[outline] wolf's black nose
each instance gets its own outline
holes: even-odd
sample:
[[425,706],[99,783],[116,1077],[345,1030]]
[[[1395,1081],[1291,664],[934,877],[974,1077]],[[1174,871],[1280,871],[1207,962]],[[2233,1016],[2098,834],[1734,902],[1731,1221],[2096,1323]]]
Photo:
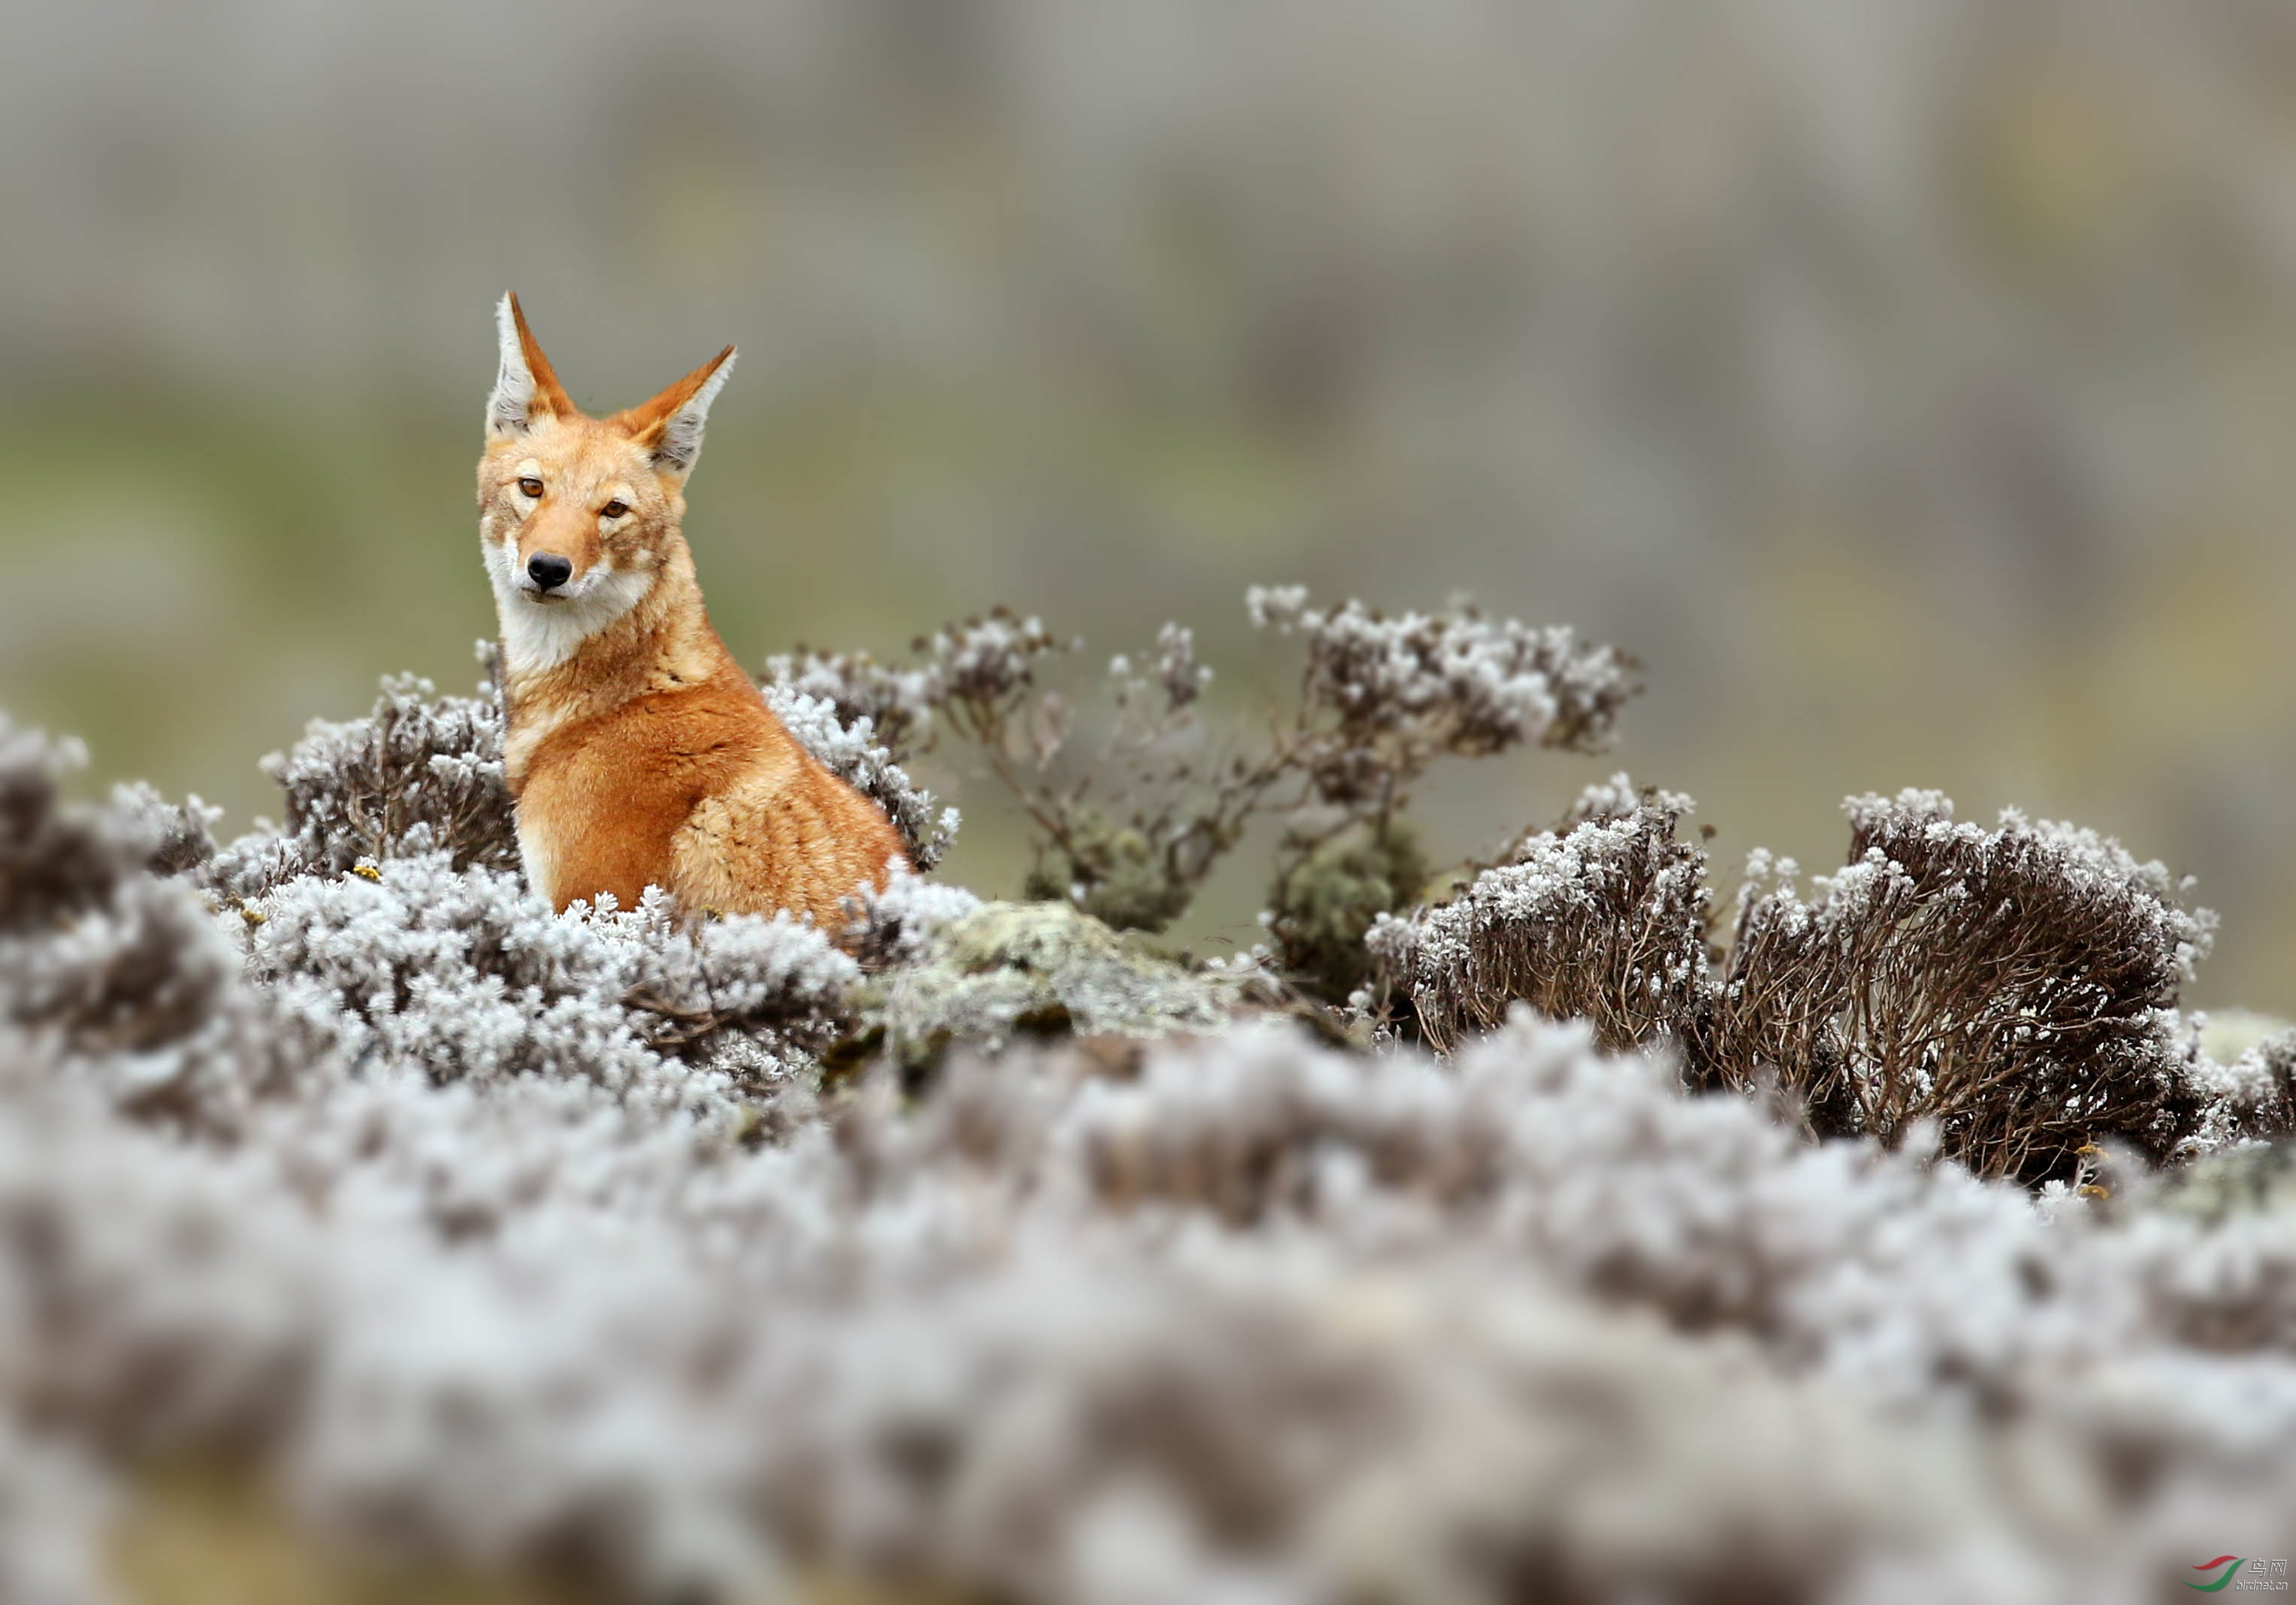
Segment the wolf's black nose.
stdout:
[[537,553],[529,560],[528,569],[529,576],[541,589],[547,591],[565,583],[572,573],[572,564],[567,558],[551,553]]

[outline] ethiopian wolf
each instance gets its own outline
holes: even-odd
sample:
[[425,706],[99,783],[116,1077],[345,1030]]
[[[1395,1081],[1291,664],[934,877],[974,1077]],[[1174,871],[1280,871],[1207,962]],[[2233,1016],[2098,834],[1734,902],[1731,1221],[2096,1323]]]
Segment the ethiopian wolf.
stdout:
[[692,911],[769,913],[785,909],[836,929],[843,903],[904,862],[900,839],[880,808],[827,770],[786,731],[710,626],[682,527],[684,487],[700,453],[707,412],[733,367],[733,346],[640,406],[595,420],[573,406],[511,294],[499,306],[500,368],[488,405],[477,487],[482,551],[497,603],[506,722],[505,771],[529,882],[557,909],[610,892],[625,908],[656,884]]

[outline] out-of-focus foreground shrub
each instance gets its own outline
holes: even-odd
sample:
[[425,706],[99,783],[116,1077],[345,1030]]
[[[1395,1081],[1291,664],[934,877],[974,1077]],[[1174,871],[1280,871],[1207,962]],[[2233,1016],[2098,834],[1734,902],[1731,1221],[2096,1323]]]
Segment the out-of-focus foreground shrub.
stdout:
[[[0,1596],[43,1602],[168,1595],[154,1533],[242,1522],[347,1601],[381,1578],[455,1578],[512,1597],[1283,1601],[2149,1599],[2209,1554],[2284,1551],[2296,1500],[2296,1218],[2248,1137],[2289,1119],[2289,1038],[2217,1065],[2171,1007],[2208,930],[2161,874],[2094,837],[2014,819],[1985,831],[1921,794],[1856,805],[1852,865],[1804,897],[1784,865],[1757,877],[1718,956],[1702,851],[1677,839],[1686,800],[1614,782],[1493,868],[1386,894],[1352,1003],[1317,1003],[1315,954],[1191,966],[1067,906],[1018,908],[905,880],[826,933],[777,919],[688,920],[662,902],[554,915],[528,895],[505,848],[493,703],[394,684],[369,720],[318,727],[274,769],[289,794],[286,824],[218,846],[203,811],[128,789],[98,808],[59,799],[62,747],[0,731]],[[1553,698],[1475,730],[1450,692],[1352,729],[1341,696],[1275,738],[1315,807],[1397,796],[1433,755],[1539,738],[1571,716]],[[876,735],[922,730],[854,663],[782,676],[791,725],[919,831],[947,831]],[[1391,626],[1343,607],[1314,627],[1382,640],[1379,684],[1423,684],[1425,641],[1470,642],[1477,664],[1538,638],[1480,622]],[[1185,650],[1167,635],[1160,719]]]

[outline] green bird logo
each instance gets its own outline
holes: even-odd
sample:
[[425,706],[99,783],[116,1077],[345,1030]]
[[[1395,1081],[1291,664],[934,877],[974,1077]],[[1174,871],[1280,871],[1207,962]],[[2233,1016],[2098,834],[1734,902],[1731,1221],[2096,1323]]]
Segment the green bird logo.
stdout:
[[2243,1558],[2224,1554],[2210,1561],[2195,1565],[2192,1569],[2206,1572],[2224,1568],[2222,1575],[2209,1582],[2184,1581],[2186,1587],[2202,1592],[2218,1592],[2226,1589],[2242,1568]]

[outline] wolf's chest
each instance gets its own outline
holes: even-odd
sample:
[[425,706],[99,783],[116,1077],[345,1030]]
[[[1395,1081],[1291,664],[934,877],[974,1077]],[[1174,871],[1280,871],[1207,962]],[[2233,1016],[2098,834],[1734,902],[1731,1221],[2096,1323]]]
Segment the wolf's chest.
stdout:
[[613,717],[554,734],[537,749],[521,778],[517,804],[517,834],[529,884],[556,907],[609,890],[626,907],[649,885],[670,885],[672,839],[703,800],[724,790],[745,766],[747,744],[676,710],[636,706]]

